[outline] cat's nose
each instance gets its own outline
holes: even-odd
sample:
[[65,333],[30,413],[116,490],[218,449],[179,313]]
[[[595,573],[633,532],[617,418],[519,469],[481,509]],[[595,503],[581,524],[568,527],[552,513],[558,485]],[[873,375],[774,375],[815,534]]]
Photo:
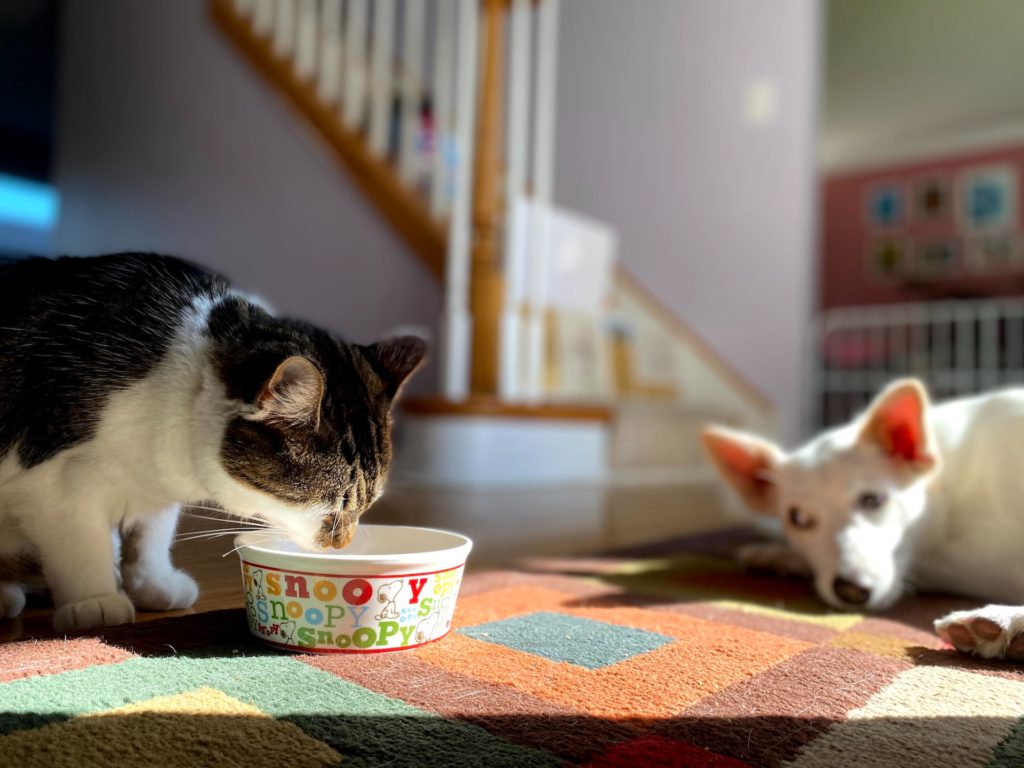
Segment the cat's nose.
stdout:
[[869,601],[871,594],[870,590],[852,581],[840,577],[836,577],[833,582],[833,590],[837,597],[843,602],[849,605],[863,605]]

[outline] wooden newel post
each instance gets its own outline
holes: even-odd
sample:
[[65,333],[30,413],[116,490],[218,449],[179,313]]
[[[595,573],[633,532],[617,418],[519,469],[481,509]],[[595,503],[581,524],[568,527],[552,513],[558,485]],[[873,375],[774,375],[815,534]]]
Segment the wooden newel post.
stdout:
[[481,0],[479,83],[473,178],[473,238],[471,252],[471,276],[470,305],[473,321],[471,391],[473,395],[494,396],[498,393],[500,319],[504,293],[500,256],[504,207],[502,188],[504,88],[506,0]]

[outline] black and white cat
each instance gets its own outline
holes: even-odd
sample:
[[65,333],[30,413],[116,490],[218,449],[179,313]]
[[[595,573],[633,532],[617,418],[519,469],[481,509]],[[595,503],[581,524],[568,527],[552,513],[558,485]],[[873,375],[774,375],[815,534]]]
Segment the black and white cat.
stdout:
[[[140,253],[89,258],[35,259],[0,264],[0,618],[18,615],[25,603],[24,585],[41,573],[53,595],[57,630],[131,622],[135,608],[162,610],[191,606],[199,592],[192,578],[172,565],[169,552],[182,503],[210,500],[234,514],[272,524],[310,550],[346,545],[362,512],[381,494],[391,457],[391,404],[403,382],[418,366],[426,350],[423,340],[406,336],[368,346],[351,345],[304,322],[279,318],[233,289],[224,278],[176,258]],[[116,577],[114,531],[120,532],[122,593]]]

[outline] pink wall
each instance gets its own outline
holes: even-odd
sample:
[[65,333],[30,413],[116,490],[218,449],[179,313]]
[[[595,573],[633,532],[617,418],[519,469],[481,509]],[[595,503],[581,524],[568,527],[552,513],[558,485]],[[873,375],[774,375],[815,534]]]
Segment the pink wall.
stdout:
[[[979,271],[972,266],[978,243],[986,237],[1003,238],[1009,231],[1020,249],[1019,227],[1024,218],[1024,194],[1018,181],[1016,221],[1011,228],[989,236],[969,234],[959,223],[958,180],[964,171],[975,167],[999,165],[1015,168],[1019,180],[1024,180],[1024,146],[1016,146],[916,163],[877,168],[868,171],[837,173],[824,178],[822,201],[823,222],[820,308],[960,297],[1024,294],[1024,256],[1019,254],[1016,265]],[[954,244],[959,266],[940,277],[915,274],[899,277],[881,277],[871,268],[869,258],[879,242],[890,237],[902,243],[911,257],[915,243],[942,242]],[[903,183],[909,208],[903,224],[887,231],[870,227],[867,212],[867,199],[871,189],[889,182]],[[921,179],[937,177],[947,179],[951,193],[949,215],[934,222],[929,222],[916,215],[914,192]]]

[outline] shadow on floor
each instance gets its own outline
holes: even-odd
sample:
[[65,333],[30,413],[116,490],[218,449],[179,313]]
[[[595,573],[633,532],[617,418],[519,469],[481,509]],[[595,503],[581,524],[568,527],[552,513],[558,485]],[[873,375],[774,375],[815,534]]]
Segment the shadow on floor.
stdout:
[[[848,720],[835,716],[672,717],[661,719],[613,719],[588,716],[500,715],[448,719],[426,714],[337,713],[332,715],[279,712],[269,718],[250,706],[251,712],[221,715],[147,711],[70,718],[56,714],[0,737],[0,750],[7,764],[26,768],[136,766],[311,768],[322,766],[473,767],[587,765],[598,767],[627,766],[695,766],[725,768],[773,766],[800,756],[799,764],[815,766],[919,766],[985,764],[999,766],[1020,765],[1024,755],[1014,716],[887,717]],[[178,697],[177,706],[246,706],[209,688],[196,695]],[[0,712],[0,723],[10,724],[10,713]]]
[[[784,610],[807,618],[845,615],[820,600],[809,580],[774,573],[744,570],[735,561],[735,552],[741,545],[764,539],[753,529],[737,528],[620,550],[589,558],[529,558],[516,563],[517,568],[538,575],[558,575],[590,579],[608,586],[613,591],[606,595],[581,598],[577,603],[589,605],[652,607],[668,604],[720,601],[733,601],[760,608]],[[892,607],[869,618],[877,620],[890,620],[930,634],[935,619],[949,612],[980,606],[984,601],[961,596],[934,594],[908,594]]]

